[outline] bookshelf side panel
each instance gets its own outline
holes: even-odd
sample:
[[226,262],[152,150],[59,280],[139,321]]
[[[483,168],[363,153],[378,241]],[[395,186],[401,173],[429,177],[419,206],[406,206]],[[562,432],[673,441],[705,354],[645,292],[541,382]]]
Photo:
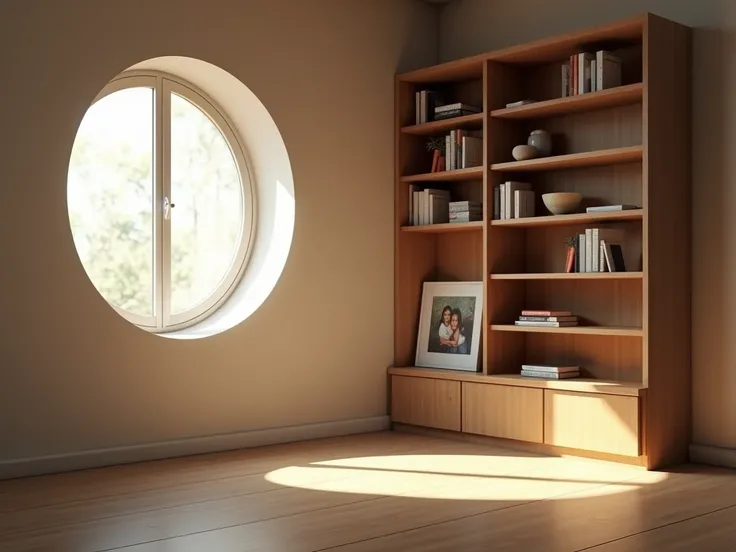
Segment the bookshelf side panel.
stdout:
[[644,166],[644,328],[645,332],[644,353],[645,381],[649,386],[646,418],[649,467],[654,469],[687,461],[691,433],[691,330],[690,326],[691,298],[691,131],[691,32],[689,28],[650,14],[645,29],[644,60],[644,140],[645,145]]

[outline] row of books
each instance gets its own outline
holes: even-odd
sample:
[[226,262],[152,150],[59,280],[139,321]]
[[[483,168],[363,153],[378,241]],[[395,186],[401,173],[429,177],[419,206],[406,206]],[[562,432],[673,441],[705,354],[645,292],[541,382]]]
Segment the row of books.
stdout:
[[561,72],[562,88],[561,97],[565,97],[608,89],[620,86],[622,82],[621,71],[622,62],[620,58],[605,50],[600,50],[594,53],[583,52],[578,54],[572,55],[568,61],[562,65]]
[[507,181],[494,188],[494,207],[493,220],[500,220],[531,217],[535,216],[535,194],[530,183],[511,181]]
[[479,201],[451,201],[450,191],[431,188],[422,189],[418,186],[413,184],[409,186],[409,225],[424,225],[478,221],[483,220],[483,204]]
[[515,325],[522,326],[547,327],[569,327],[578,325],[578,318],[569,311],[555,310],[522,310],[521,314],[515,322]]
[[433,121],[457,117],[481,112],[481,108],[477,106],[461,102],[445,103],[442,94],[436,91],[427,89],[415,92],[415,124],[421,124]]
[[451,131],[445,138],[445,170],[455,170],[483,165],[483,144],[482,131],[470,131],[458,129]]
[[580,370],[578,366],[561,366],[541,364],[522,364],[520,375],[526,377],[544,379],[565,379],[576,378],[580,376]]
[[625,272],[626,270],[623,253],[624,230],[619,228],[586,228],[584,232],[567,239],[567,254],[565,271],[569,273],[592,272]]

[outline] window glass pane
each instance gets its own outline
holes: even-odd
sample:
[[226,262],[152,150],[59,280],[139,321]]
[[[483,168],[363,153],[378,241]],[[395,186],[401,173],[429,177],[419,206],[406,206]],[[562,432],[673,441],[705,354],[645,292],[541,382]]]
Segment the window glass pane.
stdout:
[[179,95],[171,94],[171,201],[175,204],[171,217],[171,314],[181,313],[198,305],[213,293],[231,267],[240,242],[243,224],[242,193],[238,169],[231,151],[223,135],[211,120],[198,107]]
[[154,112],[154,92],[151,88],[139,87],[114,92],[94,104],[85,115],[76,137],[71,158],[68,182],[68,204],[74,241],[84,267],[93,283],[107,301],[131,313],[144,316],[153,316],[153,256],[154,248],[152,215],[154,182],[153,158]]

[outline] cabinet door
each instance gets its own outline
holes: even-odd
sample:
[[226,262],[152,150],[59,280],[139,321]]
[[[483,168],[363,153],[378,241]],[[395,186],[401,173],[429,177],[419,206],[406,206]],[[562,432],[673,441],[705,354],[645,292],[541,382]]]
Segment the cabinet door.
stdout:
[[391,376],[391,419],[395,422],[456,431],[460,431],[460,382],[447,380],[400,376]]
[[582,393],[551,390],[545,390],[544,411],[544,442],[551,445],[629,456],[640,456],[639,398],[633,397]]
[[464,432],[486,435],[496,437],[541,443],[543,439],[543,390],[492,384],[463,382],[462,387],[463,394],[462,425]]

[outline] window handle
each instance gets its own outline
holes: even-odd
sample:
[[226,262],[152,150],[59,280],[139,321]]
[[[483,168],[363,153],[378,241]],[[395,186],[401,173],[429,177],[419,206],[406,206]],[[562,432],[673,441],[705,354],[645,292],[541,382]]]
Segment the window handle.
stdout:
[[165,220],[169,220],[171,211],[175,206],[175,204],[171,202],[170,201],[168,197],[164,197],[164,218]]

